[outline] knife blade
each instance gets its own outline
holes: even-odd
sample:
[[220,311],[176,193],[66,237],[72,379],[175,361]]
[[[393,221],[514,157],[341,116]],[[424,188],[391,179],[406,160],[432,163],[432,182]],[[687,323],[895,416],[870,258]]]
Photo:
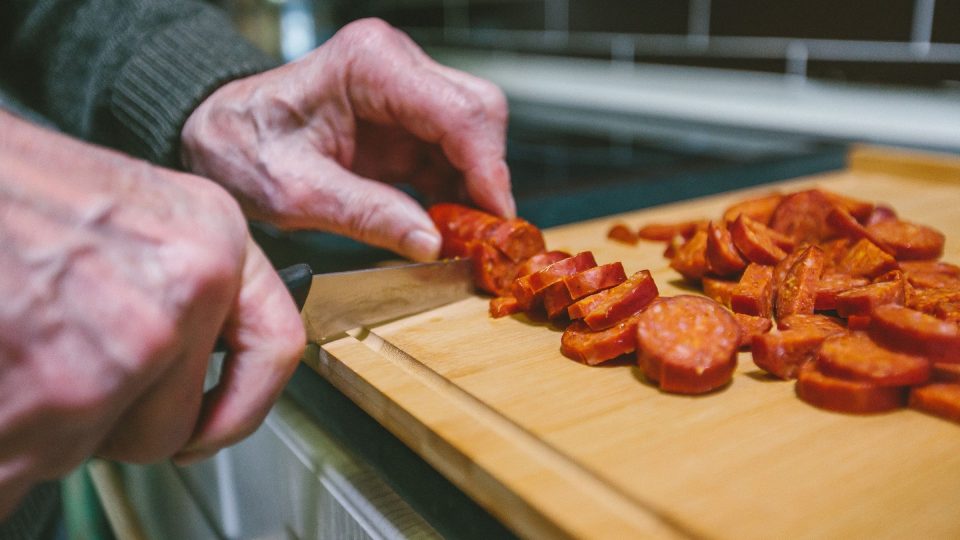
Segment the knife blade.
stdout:
[[418,263],[342,272],[313,274],[308,265],[300,264],[278,271],[281,277],[300,307],[309,342],[321,343],[350,329],[370,325],[421,312],[471,296],[474,292],[471,261],[466,258],[427,263]]

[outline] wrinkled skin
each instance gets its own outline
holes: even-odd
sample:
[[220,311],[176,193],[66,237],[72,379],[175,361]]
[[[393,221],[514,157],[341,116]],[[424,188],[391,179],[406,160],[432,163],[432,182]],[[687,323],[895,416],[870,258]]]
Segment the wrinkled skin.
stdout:
[[[92,454],[133,462],[151,462],[177,454],[181,462],[199,459],[246,436],[260,423],[295,368],[306,337],[296,307],[274,271],[248,235],[239,206],[223,189],[206,179],[165,170],[35,127],[0,111],[0,321],[0,518],[8,514],[33,483],[62,476]],[[204,396],[202,384],[216,336],[223,335],[231,349],[220,384]]]
[[343,234],[418,260],[433,260],[439,251],[441,237],[420,205],[390,184],[409,183],[430,200],[464,200],[506,218],[516,213],[504,157],[507,108],[503,94],[492,84],[433,62],[404,34],[381,21],[369,19],[350,24],[310,55],[278,69],[227,84],[213,94],[191,115],[182,132],[183,162],[193,171],[217,181],[238,199],[247,215],[287,229],[317,229]]

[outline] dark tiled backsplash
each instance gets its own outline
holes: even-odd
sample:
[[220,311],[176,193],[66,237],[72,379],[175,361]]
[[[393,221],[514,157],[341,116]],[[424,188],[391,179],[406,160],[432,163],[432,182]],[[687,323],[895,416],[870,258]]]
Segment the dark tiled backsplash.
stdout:
[[877,3],[858,0],[814,0],[792,1],[748,0],[427,0],[416,1],[382,1],[369,3],[369,12],[411,32],[419,41],[427,45],[450,45],[580,57],[631,59],[637,61],[779,72],[788,71],[810,77],[934,85],[960,80],[960,0],[885,0]]

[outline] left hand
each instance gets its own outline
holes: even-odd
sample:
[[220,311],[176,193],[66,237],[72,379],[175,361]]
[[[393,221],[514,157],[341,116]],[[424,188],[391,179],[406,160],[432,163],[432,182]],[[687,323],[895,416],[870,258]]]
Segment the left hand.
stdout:
[[417,201],[388,184],[409,183],[430,200],[469,200],[484,209],[508,218],[516,213],[505,156],[507,105],[501,90],[488,82],[435,63],[404,34],[381,21],[371,19],[351,23],[305,58],[270,71],[227,84],[204,101],[189,118],[182,132],[183,162],[192,171],[216,180],[237,198],[248,217],[269,222],[285,229],[317,229],[338,233],[419,260],[431,260],[438,256],[441,237]]

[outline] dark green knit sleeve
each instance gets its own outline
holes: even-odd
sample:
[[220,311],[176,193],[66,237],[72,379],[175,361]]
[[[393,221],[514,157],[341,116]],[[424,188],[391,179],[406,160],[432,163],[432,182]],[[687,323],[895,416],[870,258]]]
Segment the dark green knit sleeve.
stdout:
[[179,167],[179,141],[181,128],[193,109],[208,95],[227,81],[271,68],[278,63],[237,34],[223,12],[201,1],[181,0],[1,0],[0,13],[0,77],[23,101],[55,122],[63,131],[171,167]]

